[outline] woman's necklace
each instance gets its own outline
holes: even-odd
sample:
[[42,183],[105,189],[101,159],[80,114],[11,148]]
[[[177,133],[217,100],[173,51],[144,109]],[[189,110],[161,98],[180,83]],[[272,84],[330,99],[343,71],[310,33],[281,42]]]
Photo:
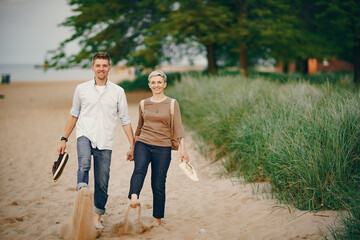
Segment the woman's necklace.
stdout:
[[[150,100],[155,103],[159,103],[164,101],[164,99],[165,101],[167,97],[164,95],[160,98],[162,99],[157,100],[154,100],[154,96],[151,97]],[[155,110],[156,115],[159,111],[158,106],[156,105],[154,106]]]
[[156,100],[154,98],[154,97],[153,95],[150,99],[151,101],[156,103],[163,102],[165,100],[166,100],[167,97],[165,95],[160,98],[162,99]]

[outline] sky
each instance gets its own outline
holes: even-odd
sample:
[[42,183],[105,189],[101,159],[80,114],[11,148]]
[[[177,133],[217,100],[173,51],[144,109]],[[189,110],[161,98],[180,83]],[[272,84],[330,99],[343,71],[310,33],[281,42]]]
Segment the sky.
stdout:
[[[0,64],[42,64],[45,59],[47,51],[56,49],[61,41],[65,40],[71,36],[71,29],[57,26],[61,23],[68,17],[73,15],[71,9],[66,0],[0,0],[0,54],[1,52]],[[69,52],[79,51],[78,45],[74,44],[69,46]]]
[[[75,14],[71,11],[71,7],[67,4],[67,0],[0,0],[0,54],[1,52],[0,64],[43,64],[47,55],[47,51],[56,49],[62,41],[68,38],[72,35],[72,28],[59,26],[64,20]],[[75,53],[80,50],[79,46],[75,43],[69,43],[66,48],[66,53]],[[206,65],[206,60],[204,56],[199,55],[193,59],[196,65]],[[187,59],[184,55],[180,61],[173,64],[189,64]]]

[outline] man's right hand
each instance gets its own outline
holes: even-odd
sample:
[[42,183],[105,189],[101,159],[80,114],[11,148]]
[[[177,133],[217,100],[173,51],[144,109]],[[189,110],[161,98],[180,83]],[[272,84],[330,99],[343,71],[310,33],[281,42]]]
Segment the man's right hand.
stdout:
[[66,147],[66,141],[62,140],[60,146],[58,150],[58,154],[61,155],[59,154],[64,154]]

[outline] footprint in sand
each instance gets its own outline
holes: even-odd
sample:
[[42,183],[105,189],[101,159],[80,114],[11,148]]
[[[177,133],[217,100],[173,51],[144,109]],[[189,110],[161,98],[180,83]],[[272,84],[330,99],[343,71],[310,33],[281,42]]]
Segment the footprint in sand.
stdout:
[[93,194],[89,189],[85,188],[81,188],[77,193],[76,198],[72,220],[72,222],[63,226],[61,230],[62,239],[69,240],[95,239],[98,235],[98,231],[97,233],[94,223],[93,200]]

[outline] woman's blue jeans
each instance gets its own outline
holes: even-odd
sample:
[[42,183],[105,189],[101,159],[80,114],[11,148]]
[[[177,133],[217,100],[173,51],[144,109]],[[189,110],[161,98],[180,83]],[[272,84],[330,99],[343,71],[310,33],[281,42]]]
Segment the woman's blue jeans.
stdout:
[[89,171],[91,167],[91,155],[93,155],[94,163],[94,208],[95,212],[101,215],[105,214],[105,207],[108,197],[108,185],[109,179],[112,150],[100,150],[97,148],[92,148],[90,140],[83,136],[77,139],[78,164],[77,181],[77,185],[76,190],[78,191],[80,188],[85,187],[90,188],[88,187],[89,177]]
[[151,163],[151,184],[153,195],[153,217],[158,218],[164,218],[165,200],[165,185],[166,181],[167,173],[171,160],[171,147],[167,147],[155,146],[144,143],[138,140],[135,145],[134,152],[134,159],[135,165],[133,173],[131,178],[130,185],[129,197],[130,199],[132,194],[136,194],[139,198],[147,172],[149,163]]

